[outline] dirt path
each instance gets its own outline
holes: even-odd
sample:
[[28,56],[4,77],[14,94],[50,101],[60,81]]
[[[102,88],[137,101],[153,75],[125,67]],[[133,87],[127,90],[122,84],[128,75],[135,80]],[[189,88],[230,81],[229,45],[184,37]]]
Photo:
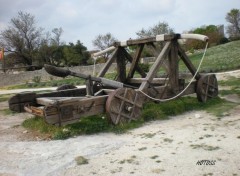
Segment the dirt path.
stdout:
[[[32,116],[26,113],[18,114],[6,114],[3,110],[7,108],[7,103],[3,101],[0,105],[0,176],[14,175],[21,176],[30,175],[28,176],[59,175],[73,176],[82,175],[100,175],[104,176],[119,175],[193,175],[199,176],[200,175],[230,175],[235,176],[240,174],[240,106],[238,106],[225,116],[221,118],[216,117],[203,111],[194,111],[178,116],[173,117],[169,120],[163,121],[155,121],[147,124],[140,128],[133,130],[126,134],[120,135],[109,133],[103,133],[94,135],[80,136],[66,140],[52,141],[46,140],[48,136],[42,136],[37,133],[32,134],[22,127],[20,125],[24,120]],[[82,156],[88,159],[88,164],[82,165],[76,165],[75,157]],[[197,165],[197,162],[203,160],[209,160],[211,165]],[[230,74],[239,75],[239,72]]]
[[[86,136],[81,136],[62,141],[20,141],[15,138],[1,138],[0,149],[0,173],[7,175],[92,175],[171,175],[202,175],[206,174],[211,175],[232,175],[240,173],[240,153],[239,149],[240,143],[240,118],[239,116],[240,108],[239,106],[231,112],[231,115],[219,119],[202,111],[196,111],[174,117],[169,120],[152,122],[140,128],[133,130],[127,134],[119,135],[108,133]],[[75,161],[76,156],[83,156],[89,160],[89,164],[78,166]],[[199,160],[211,160],[215,165],[195,165]]]

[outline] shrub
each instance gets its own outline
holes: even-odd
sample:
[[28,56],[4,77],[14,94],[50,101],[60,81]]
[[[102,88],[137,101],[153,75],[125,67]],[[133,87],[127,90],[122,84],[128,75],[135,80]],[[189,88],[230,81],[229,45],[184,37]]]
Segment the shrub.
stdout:
[[34,76],[32,80],[34,83],[40,83],[41,79],[41,76]]

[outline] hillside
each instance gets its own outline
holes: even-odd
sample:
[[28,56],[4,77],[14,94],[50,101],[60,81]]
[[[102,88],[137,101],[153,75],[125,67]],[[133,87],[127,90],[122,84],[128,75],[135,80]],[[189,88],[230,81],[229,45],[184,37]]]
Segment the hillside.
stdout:
[[[240,41],[235,41],[209,48],[206,53],[206,55],[200,70],[202,71],[200,72],[216,72],[230,70],[239,69],[240,67]],[[203,53],[197,53],[190,56],[191,61],[193,62],[196,67],[197,67],[202,57]],[[181,64],[180,68],[182,68],[181,70],[184,68]]]

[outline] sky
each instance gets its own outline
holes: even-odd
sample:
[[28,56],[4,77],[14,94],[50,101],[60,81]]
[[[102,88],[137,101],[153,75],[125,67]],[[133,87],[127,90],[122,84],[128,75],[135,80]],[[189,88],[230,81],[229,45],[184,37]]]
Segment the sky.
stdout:
[[109,32],[116,38],[121,41],[123,41],[136,38],[136,32],[140,31],[142,28],[147,29],[160,22],[167,22],[170,27],[174,29],[175,33],[181,33],[205,25],[219,25],[223,24],[227,27],[227,23],[225,19],[226,14],[232,9],[235,8],[240,9],[240,0],[0,0],[0,31],[6,29],[12,17],[16,17],[19,11],[27,12],[35,16],[38,27],[43,27],[47,31],[51,31],[52,29],[62,27],[63,30],[62,39],[65,43],[71,42],[75,43],[79,40],[90,50],[95,49],[92,44],[92,41],[100,34],[105,34]]

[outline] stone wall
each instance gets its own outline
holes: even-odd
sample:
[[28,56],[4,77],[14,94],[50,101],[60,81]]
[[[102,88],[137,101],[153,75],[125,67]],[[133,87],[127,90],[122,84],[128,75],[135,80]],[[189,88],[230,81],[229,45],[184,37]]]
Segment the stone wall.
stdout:
[[[59,78],[48,74],[44,69],[40,70],[24,72],[19,72],[8,70],[7,73],[0,73],[0,87],[5,86],[20,84],[23,84],[27,82],[32,82],[33,78],[36,76],[41,76],[41,80],[43,81],[47,81],[51,78],[55,79],[59,79]],[[68,69],[75,72],[90,75],[88,74],[93,75],[94,66],[92,65],[88,66],[81,66],[69,67]],[[95,68],[95,72],[98,73],[100,71],[104,64],[96,64]],[[116,68],[116,64],[112,64],[112,65],[109,70],[109,72],[113,72]]]

